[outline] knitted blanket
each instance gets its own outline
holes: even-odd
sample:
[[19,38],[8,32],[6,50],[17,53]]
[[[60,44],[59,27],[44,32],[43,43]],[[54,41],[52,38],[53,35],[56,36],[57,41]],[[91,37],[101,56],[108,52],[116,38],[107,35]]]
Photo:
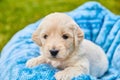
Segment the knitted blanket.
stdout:
[[[96,2],[88,2],[86,3],[74,10],[66,13],[67,14],[75,20],[78,25],[82,28],[85,34],[85,38],[90,40],[102,47],[106,53],[107,56],[109,61],[109,68],[107,72],[101,77],[98,79],[103,80],[120,80],[120,16],[115,15],[112,13],[107,9],[100,4]],[[33,32],[38,26],[40,24],[41,20],[29,25],[22,30],[16,33],[12,38],[7,44],[4,48],[1,53],[0,60],[0,80],[55,80],[54,74],[59,71],[59,70],[55,68],[48,64],[41,64],[35,67],[31,68],[27,68],[25,65],[28,59],[39,56],[40,54],[39,46],[38,46],[32,41],[31,36]],[[83,75],[79,75],[79,76],[72,79],[73,80],[97,80],[97,78],[90,75],[85,74]]]

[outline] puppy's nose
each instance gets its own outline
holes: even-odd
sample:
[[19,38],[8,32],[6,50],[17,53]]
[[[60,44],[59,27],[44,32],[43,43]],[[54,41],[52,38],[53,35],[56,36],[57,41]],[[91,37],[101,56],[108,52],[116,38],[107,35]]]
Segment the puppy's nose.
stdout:
[[58,54],[59,50],[53,50],[55,49],[51,50],[50,49],[50,54],[54,57]]

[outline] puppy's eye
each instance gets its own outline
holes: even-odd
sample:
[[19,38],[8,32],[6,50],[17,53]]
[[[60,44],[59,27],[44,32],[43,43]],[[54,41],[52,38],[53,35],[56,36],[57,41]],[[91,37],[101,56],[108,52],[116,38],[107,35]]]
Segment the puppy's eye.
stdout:
[[48,35],[44,35],[43,38],[46,39],[47,39]]
[[63,39],[68,39],[69,37],[65,34],[61,37],[63,37]]

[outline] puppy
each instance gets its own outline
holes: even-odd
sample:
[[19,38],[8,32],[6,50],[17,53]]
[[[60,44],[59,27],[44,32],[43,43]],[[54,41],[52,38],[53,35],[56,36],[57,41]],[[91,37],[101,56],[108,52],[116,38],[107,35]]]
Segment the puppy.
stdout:
[[32,38],[40,47],[41,51],[41,55],[35,58],[33,58],[27,61],[26,66],[29,67],[33,67],[39,64],[45,63],[49,63],[50,64],[54,67],[61,69],[61,71],[57,72],[55,75],[56,80],[70,80],[74,77],[78,76],[82,74],[89,74],[96,77],[100,77],[107,71],[108,65],[108,61],[104,52],[100,47],[88,40],[84,39],[84,34],[83,32],[75,22],[70,17],[63,13],[52,13],[44,18],[36,31],[33,33]]

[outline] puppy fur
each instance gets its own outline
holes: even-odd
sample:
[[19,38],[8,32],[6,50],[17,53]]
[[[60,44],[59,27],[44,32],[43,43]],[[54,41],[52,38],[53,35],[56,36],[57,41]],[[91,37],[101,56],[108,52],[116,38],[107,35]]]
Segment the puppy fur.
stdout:
[[[33,34],[32,37],[33,41],[39,45],[41,50],[41,55],[35,58],[33,58],[27,61],[26,66],[29,67],[33,67],[39,64],[45,63],[49,63],[50,64],[54,67],[61,69],[60,71],[55,74],[55,76],[56,80],[70,80],[74,77],[76,77],[80,75],[81,74],[89,74],[96,77],[100,77],[107,71],[108,67],[108,61],[106,56],[103,50],[98,46],[92,42],[88,40],[84,39],[84,34],[80,27],[76,24],[74,20],[65,14],[63,13],[53,13],[51,14],[50,14],[43,19],[39,26]],[[56,56],[52,56],[50,52],[51,49],[57,50],[59,51],[57,55]]]

